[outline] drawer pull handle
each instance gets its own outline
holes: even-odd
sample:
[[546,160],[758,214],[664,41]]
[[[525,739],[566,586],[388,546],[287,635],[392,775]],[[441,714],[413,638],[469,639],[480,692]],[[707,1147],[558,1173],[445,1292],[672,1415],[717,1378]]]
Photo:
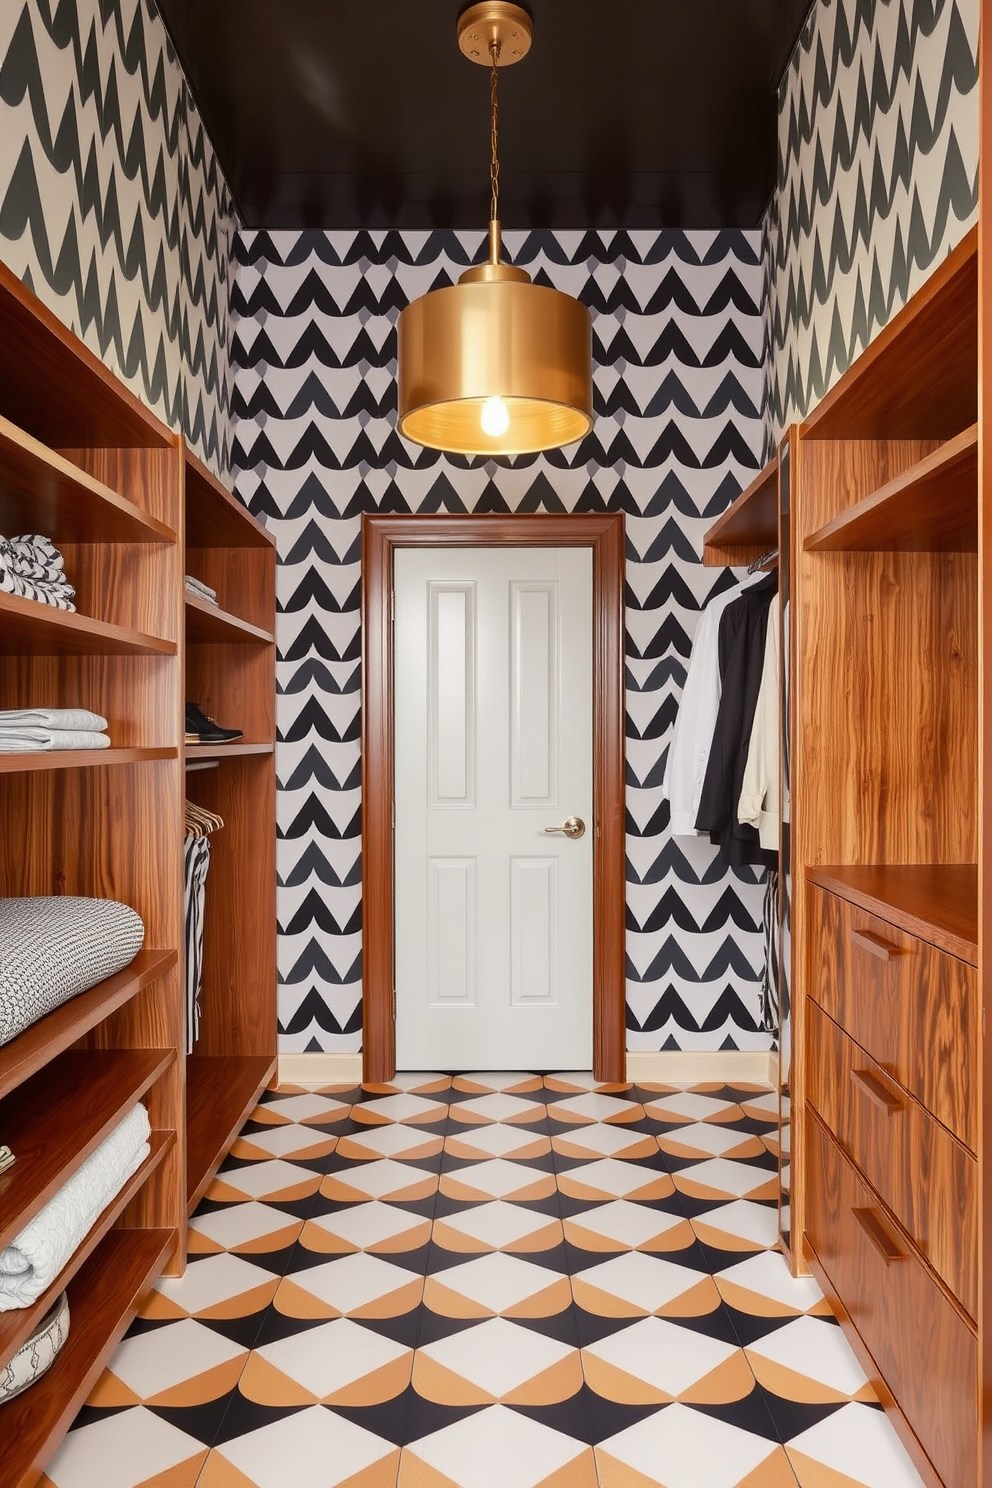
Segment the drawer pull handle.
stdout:
[[873,1209],[853,1208],[852,1213],[872,1245],[886,1266],[909,1259],[907,1253],[901,1250],[885,1228]]
[[886,1088],[874,1074],[867,1070],[852,1069],[850,1071],[850,1080],[860,1088],[871,1101],[888,1115],[892,1115],[903,1110],[903,1105],[900,1099]]
[[907,953],[902,948],[889,942],[869,931],[850,930],[850,936],[851,940],[875,957],[883,961],[889,962]]

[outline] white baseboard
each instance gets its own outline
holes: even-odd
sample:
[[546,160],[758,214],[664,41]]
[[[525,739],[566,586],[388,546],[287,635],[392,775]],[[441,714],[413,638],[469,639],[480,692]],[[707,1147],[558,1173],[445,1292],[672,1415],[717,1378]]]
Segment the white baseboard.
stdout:
[[[776,1053],[741,1051],[686,1052],[682,1051],[647,1052],[632,1051],[627,1053],[627,1076],[629,1080],[674,1084],[719,1083],[776,1084],[778,1075],[778,1057]],[[360,1052],[348,1053],[287,1053],[278,1055],[278,1081],[280,1085],[300,1085],[320,1087],[334,1085],[358,1085],[362,1078],[362,1056]]]
[[362,1054],[358,1052],[348,1053],[283,1053],[278,1056],[278,1085],[299,1085],[321,1087],[335,1085],[357,1086],[362,1081]]
[[777,1079],[778,1054],[762,1051],[725,1051],[667,1051],[655,1052],[627,1051],[627,1077],[629,1081],[673,1084],[737,1083],[774,1085]]

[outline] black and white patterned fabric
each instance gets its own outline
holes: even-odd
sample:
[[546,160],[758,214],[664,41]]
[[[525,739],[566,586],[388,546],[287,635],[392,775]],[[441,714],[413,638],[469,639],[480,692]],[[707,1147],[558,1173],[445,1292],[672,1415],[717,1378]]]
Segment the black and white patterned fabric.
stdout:
[[54,1305],[0,1372],[0,1403],[20,1394],[44,1375],[51,1366],[68,1338],[70,1318],[67,1293],[63,1292]]
[[144,941],[144,924],[134,909],[116,901],[72,896],[0,899],[0,1045],[5,1044],[33,1023],[79,993],[121,970],[134,958]]
[[202,977],[205,893],[205,886],[210,860],[210,842],[207,836],[186,835],[184,848],[185,930],[186,980],[186,1052],[191,1052],[198,1036],[200,1016],[199,996]]
[[62,610],[75,611],[74,601],[75,589],[66,578],[62,554],[47,537],[36,535],[25,535],[12,538],[0,537],[0,591],[54,606]]

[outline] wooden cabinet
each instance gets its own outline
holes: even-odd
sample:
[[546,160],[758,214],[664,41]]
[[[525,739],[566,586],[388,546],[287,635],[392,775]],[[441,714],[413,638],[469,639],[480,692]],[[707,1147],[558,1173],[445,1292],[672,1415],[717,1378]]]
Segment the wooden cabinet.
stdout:
[[[122,900],[138,911],[146,927],[144,947],[128,967],[48,1015],[0,1049],[0,1137],[15,1151],[16,1163],[0,1177],[0,1246],[7,1245],[138,1099],[147,1103],[152,1129],[150,1155],[94,1226],[59,1278],[34,1307],[0,1314],[0,1366],[13,1354],[61,1291],[69,1288],[70,1338],[49,1373],[25,1394],[0,1406],[3,1488],[25,1488],[36,1480],[156,1277],[183,1270],[188,1206],[202,1192],[275,1064],[274,555],[271,539],[171,433],[0,264],[0,534],[44,533],[60,547],[77,594],[75,614],[0,594],[0,707],[85,707],[107,716],[109,750],[0,754],[0,896],[74,894]],[[183,810],[186,758],[200,755],[217,768],[190,776],[189,793],[224,814],[208,890],[203,1046],[186,1059],[183,948]],[[248,742],[240,749],[183,748],[183,702],[193,684],[209,711],[237,715]],[[219,590],[221,609],[186,603],[182,580],[190,570]]]

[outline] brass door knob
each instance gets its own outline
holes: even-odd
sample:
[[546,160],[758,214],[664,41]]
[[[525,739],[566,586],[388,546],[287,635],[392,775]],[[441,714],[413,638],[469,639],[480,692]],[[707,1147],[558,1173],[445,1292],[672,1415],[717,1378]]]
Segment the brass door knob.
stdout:
[[572,840],[576,840],[582,837],[586,830],[584,821],[576,816],[569,816],[563,825],[545,827],[544,831],[548,834],[562,833]]

